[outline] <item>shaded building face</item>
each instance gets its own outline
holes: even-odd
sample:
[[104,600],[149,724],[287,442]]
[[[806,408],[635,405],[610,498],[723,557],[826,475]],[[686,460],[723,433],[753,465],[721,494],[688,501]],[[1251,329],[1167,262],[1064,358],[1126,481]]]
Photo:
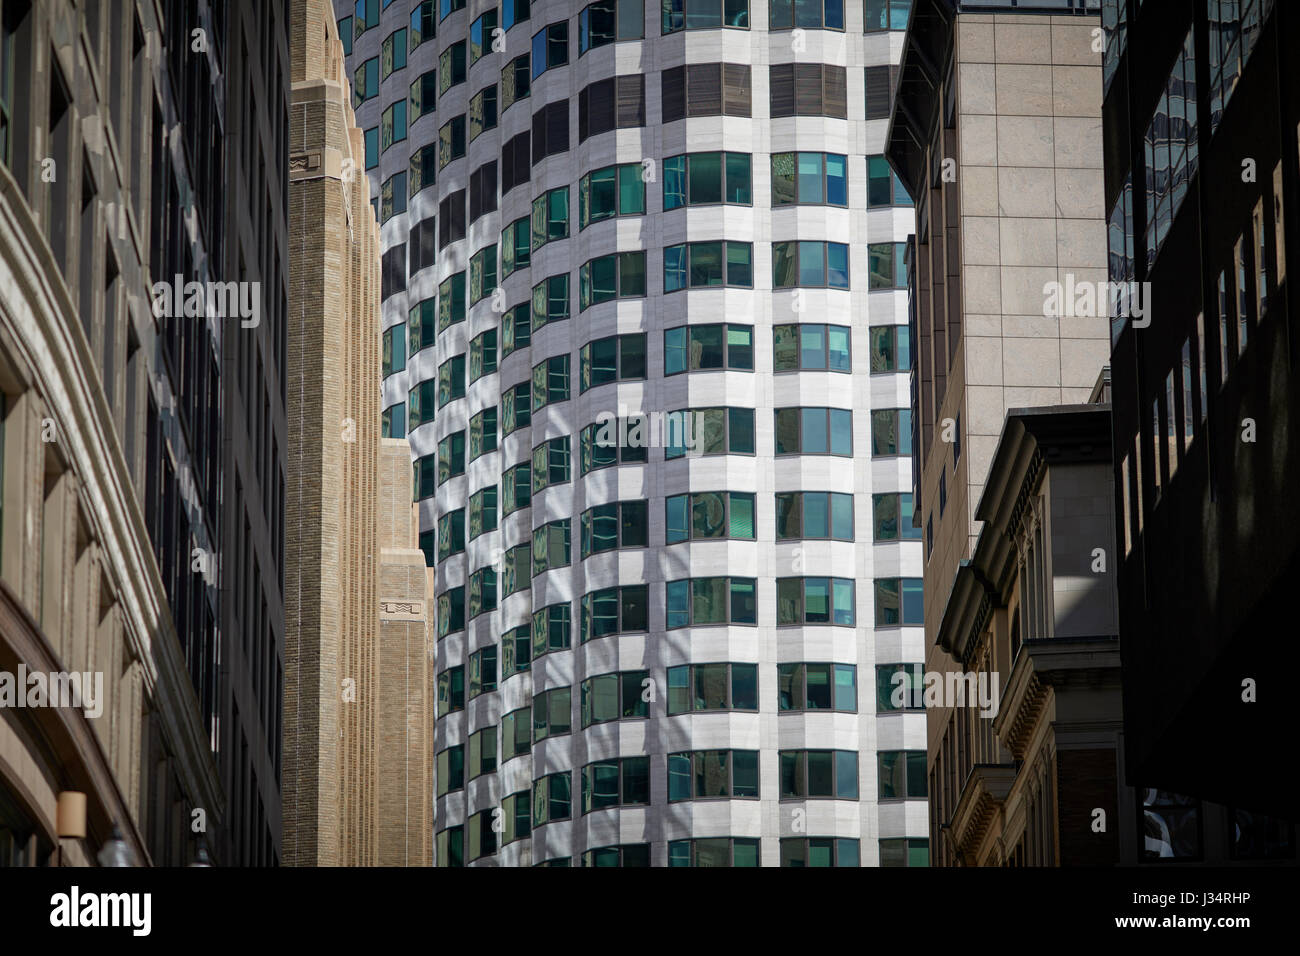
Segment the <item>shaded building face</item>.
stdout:
[[[1296,89],[1285,59],[1293,38],[1277,4],[1260,0],[1237,4],[1109,5],[1105,76],[1106,201],[1109,218],[1109,279],[1144,286],[1150,306],[1147,316],[1119,314],[1113,321],[1114,451],[1128,773],[1143,794],[1148,853],[1161,857],[1293,855],[1290,824],[1269,823],[1269,815],[1295,819],[1294,801],[1276,768],[1278,732],[1286,720],[1285,689],[1276,678],[1288,582],[1299,561],[1297,502],[1282,489],[1300,454],[1300,442],[1288,423],[1298,400],[1292,367],[1297,316],[1288,292],[1296,193]],[[1206,760],[1206,753],[1232,754],[1228,760]]]
[[87,862],[117,825],[137,861],[176,865],[194,858],[194,815],[218,827],[222,802],[217,773],[220,623],[217,565],[221,463],[219,325],[201,304],[189,312],[158,288],[199,278],[220,280],[223,243],[220,80],[225,62],[221,43],[192,45],[193,10],[174,3],[161,23],[153,10],[13,2],[0,8],[0,149],[8,211],[22,227],[5,242],[11,268],[42,281],[17,288],[4,307],[3,570],[11,612],[23,607],[30,616],[22,626],[5,627],[7,653],[0,669],[82,674],[105,689],[100,708],[39,705],[22,713],[6,705],[3,721],[26,740],[59,739],[60,764],[27,743],[24,779],[6,792],[1,854],[11,861],[42,862],[54,832],[54,800],[62,790],[87,792],[87,835],[62,851],[59,862]]
[[[1091,618],[1056,593],[1055,577],[1082,557],[1057,557],[1050,500],[1041,475],[992,488],[994,462],[1011,446],[1030,453],[1008,426],[1013,416],[1090,404],[1109,355],[1107,311],[1096,304],[1097,284],[1105,275],[1102,151],[1099,137],[1103,56],[1094,45],[1099,4],[1022,3],[1013,11],[982,3],[923,2],[913,5],[885,153],[906,188],[916,196],[915,224],[904,258],[915,359],[908,414],[915,522],[924,540],[923,611],[927,675],[944,681],[967,674],[997,676],[1005,696],[1015,675],[1031,674],[1029,642],[1060,642],[1057,652],[1091,625],[1098,637],[1115,640],[1114,617]],[[926,705],[928,769],[933,789],[930,826],[937,862],[1055,865],[1073,856],[1054,836],[1063,806],[1060,763],[970,707],[942,694]],[[976,570],[989,524],[1003,494],[1021,499],[1021,513],[1003,527],[1010,549],[995,562],[1000,578]],[[992,807],[1022,821],[1002,832],[988,829]],[[1115,763],[1117,726],[1107,727],[1103,749]],[[1022,717],[1027,726],[1039,725],[1038,701]],[[1074,289],[1087,287],[1092,299],[1076,308]]]

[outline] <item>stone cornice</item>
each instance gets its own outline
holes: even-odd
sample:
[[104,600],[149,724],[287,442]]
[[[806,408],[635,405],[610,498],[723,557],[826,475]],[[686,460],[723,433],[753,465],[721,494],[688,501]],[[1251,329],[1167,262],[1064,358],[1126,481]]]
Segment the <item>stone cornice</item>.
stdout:
[[1098,684],[1110,682],[1118,686],[1120,678],[1119,640],[1116,635],[1087,639],[1056,638],[1025,641],[1017,654],[1012,671],[1002,698],[1001,708],[993,723],[994,733],[1017,759],[1023,759],[1030,739],[1046,705],[1048,689],[1063,689],[1069,682],[1082,681]]
[[976,764],[966,779],[954,808],[950,828],[951,839],[962,856],[974,855],[985,838],[996,813],[1005,801],[1017,777],[1017,770],[1015,764]]

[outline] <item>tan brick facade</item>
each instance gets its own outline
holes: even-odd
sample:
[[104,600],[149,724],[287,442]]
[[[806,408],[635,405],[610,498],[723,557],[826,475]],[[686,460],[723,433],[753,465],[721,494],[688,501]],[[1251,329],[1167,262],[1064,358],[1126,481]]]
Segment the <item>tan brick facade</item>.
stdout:
[[[286,498],[286,644],[284,772],[284,861],[286,865],[428,865],[430,861],[428,707],[424,567],[414,531],[390,520],[389,509],[412,508],[408,446],[396,441],[404,469],[381,469],[378,396],[373,383],[379,380],[379,236],[360,170],[364,168],[363,134],[355,125],[333,11],[327,0],[297,0],[293,3],[290,204],[291,267],[287,390],[290,428]],[[390,599],[420,609],[407,619],[380,623],[380,601]]]

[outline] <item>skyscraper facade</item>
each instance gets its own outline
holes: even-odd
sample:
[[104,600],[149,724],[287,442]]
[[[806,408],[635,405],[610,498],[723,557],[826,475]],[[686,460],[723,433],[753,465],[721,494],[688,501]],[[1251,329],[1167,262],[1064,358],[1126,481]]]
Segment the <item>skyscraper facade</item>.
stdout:
[[[255,0],[214,0],[201,18],[185,25],[209,24],[223,53],[224,136],[217,148],[224,219],[223,276],[242,285],[257,314],[224,323],[219,344],[223,374],[220,451],[222,464],[220,572],[222,633],[219,753],[228,802],[228,825],[216,839],[219,864],[273,866],[281,857],[282,700],[284,680],[284,542],[286,415],[285,409],[288,228],[289,78],[287,4]],[[195,4],[171,0],[167,10],[172,18],[195,17]]]
[[1290,60],[1300,28],[1294,5],[1261,0],[1185,3],[1106,2],[1105,95],[1105,199],[1109,222],[1109,280],[1138,284],[1147,310],[1129,316],[1120,310],[1112,323],[1115,503],[1128,776],[1141,795],[1146,859],[1198,861],[1295,859],[1296,804],[1288,773],[1278,765],[1278,732],[1290,718],[1290,687],[1283,668],[1291,588],[1300,562],[1300,506],[1288,486],[1300,460],[1300,437],[1291,420],[1300,404],[1295,368],[1300,312],[1290,298],[1288,278],[1296,274],[1297,152],[1300,88]]
[[909,199],[882,156],[908,2],[818,0],[812,4],[622,0],[483,3],[335,2],[381,232],[383,434],[410,439],[423,552],[433,572],[436,693],[434,823],[437,865],[913,865],[927,862],[925,715],[892,707],[893,674],[922,662],[919,529],[913,526],[904,242],[913,222]]
[[[1113,563],[1094,573],[1093,547],[1110,551],[1109,540],[1061,530],[1106,527],[1105,510],[1083,493],[1067,515],[1054,513],[1053,483],[1038,474],[990,492],[985,486],[1000,449],[1037,447],[1010,425],[1012,413],[1089,402],[1109,355],[1107,304],[1096,305],[1096,286],[1105,282],[1105,225],[1102,204],[1101,96],[1102,64],[1097,0],[994,3],[987,0],[916,0],[908,28],[887,152],[916,201],[916,223],[908,264],[916,358],[912,389],[917,519],[924,530],[926,675],[975,674],[998,678],[1003,706],[1021,708],[1011,689],[1032,667],[1034,643],[1097,638],[1114,644]],[[927,701],[929,774],[933,793],[930,828],[935,862],[949,864],[991,859],[961,818],[976,806],[1014,819],[993,858],[1051,866],[1063,860],[1053,816],[1055,797],[1079,774],[1064,752],[1077,738],[1034,752],[987,708],[949,694]],[[998,540],[985,522],[995,517],[1013,538],[1016,593],[1002,580],[979,580],[981,533]],[[1109,714],[1092,741],[1115,777],[1119,715]],[[1012,793],[1015,772],[999,783],[972,766],[1034,761]],[[964,634],[944,630],[966,600],[981,606]],[[1012,519],[1000,515],[997,494],[1013,494],[1021,503]],[[1066,418],[1106,430],[1095,413]],[[1040,437],[1044,448],[1060,444],[1050,428]],[[1077,290],[1091,287],[1094,293],[1075,308]]]
[[295,0],[291,5],[290,297],[287,373],[290,434],[287,468],[284,861],[287,865],[428,865],[431,851],[431,665],[428,648],[428,573],[419,549],[409,448],[404,440],[379,438],[379,236],[362,167],[363,133],[354,123],[342,50],[330,0]]
[[[160,22],[156,6],[13,2],[0,5],[0,162],[4,230],[3,327],[3,591],[6,619],[0,629],[0,673],[77,672],[100,689],[98,706],[59,706],[0,693],[0,862],[28,864],[63,862],[91,861],[116,826],[135,861],[176,866],[194,859],[197,834],[219,824],[226,805],[214,757],[217,731],[218,653],[216,550],[220,462],[218,349],[222,321],[153,295],[154,283],[223,278],[217,264],[222,246],[221,178],[212,165],[221,141],[221,45],[196,42],[187,26],[212,28],[210,6],[193,25],[173,13]],[[86,793],[86,832],[60,846],[55,806],[60,792]]]

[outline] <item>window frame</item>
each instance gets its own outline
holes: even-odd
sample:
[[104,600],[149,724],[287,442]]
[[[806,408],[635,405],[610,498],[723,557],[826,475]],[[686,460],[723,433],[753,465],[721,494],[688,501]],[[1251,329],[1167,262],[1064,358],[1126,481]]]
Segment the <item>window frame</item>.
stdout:
[[[845,578],[826,575],[808,575],[804,576],[785,576],[776,578],[777,606],[776,627],[806,627],[829,626],[855,628],[857,624],[856,599],[856,579],[851,577]],[[826,586],[827,620],[815,620],[809,618],[809,582],[824,582]],[[843,610],[839,605],[837,594],[842,592],[846,584],[850,603],[848,620],[843,619]],[[793,594],[794,582],[798,583],[797,605],[793,605],[797,615],[792,619],[787,616],[782,602],[797,600]]]
[[[857,801],[861,799],[861,764],[858,751],[821,748],[805,748],[789,750],[779,750],[778,755],[779,768],[778,772],[779,800],[783,802],[819,800],[846,800]],[[814,754],[829,754],[832,777],[830,794],[810,794],[809,757]],[[847,761],[847,757],[852,757],[852,793],[847,792],[847,788],[841,788],[841,760]],[[796,789],[793,793],[787,788],[785,779],[787,763],[792,758],[794,762],[794,778]],[[801,784],[804,792],[796,792]]]
[[[647,332],[637,332],[616,335],[590,340],[582,345],[580,351],[579,394],[584,394],[590,389],[623,381],[646,381],[648,373],[647,352]],[[614,374],[613,378],[593,383],[591,381],[593,368],[591,354],[596,346],[602,346],[609,342],[614,342]],[[624,345],[637,342],[640,344],[639,374],[631,374],[637,370],[635,345],[629,349]],[[627,364],[632,364],[632,372],[625,374],[624,369]]]
[[[854,443],[852,409],[814,406],[784,406],[774,409],[774,454],[776,458],[799,456],[854,457]],[[815,418],[817,412],[824,412],[826,447],[824,451],[809,450],[806,446],[805,435],[806,413],[813,413]],[[797,441],[794,449],[782,449],[782,416],[797,411],[795,435]],[[835,423],[838,418],[842,423],[844,414],[848,416],[847,432],[849,444],[847,450],[836,451],[836,432]],[[839,417],[832,413],[840,413]]]
[[[664,330],[664,376],[668,377],[699,371],[754,371],[754,326],[738,323],[701,323],[671,327]],[[714,334],[717,329],[721,337],[722,365],[696,365],[710,346],[704,336]],[[744,359],[746,346],[731,344],[731,335],[733,331],[749,333],[748,366],[735,359]],[[670,368],[670,356],[685,355],[685,361],[679,369],[675,361]]]
[[[828,661],[800,661],[777,663],[777,691],[778,713],[860,713],[857,664]],[[809,688],[808,673],[810,668],[825,668],[826,686],[831,706],[825,707],[813,706]],[[838,675],[843,671],[847,671],[851,677],[852,707],[841,706]],[[790,676],[792,701],[801,699],[802,705],[783,706],[783,692],[787,672]],[[796,695],[794,682],[798,680]]]
[[[788,151],[771,154],[771,174],[772,190],[771,205],[773,209],[801,206],[821,206],[835,208],[848,208],[848,155],[813,151]],[[800,164],[801,157],[819,156],[820,168],[820,199],[802,198],[803,175]],[[791,157],[793,171],[789,180],[793,188],[793,199],[784,198],[785,193],[778,193],[777,163],[784,157]],[[835,202],[831,198],[833,180],[830,171],[832,158],[839,160],[841,171],[839,190],[843,197],[843,202]]]
[[[650,701],[643,698],[645,682],[650,680],[650,671],[646,669],[614,671],[591,675],[581,681],[579,711],[582,730],[598,724],[613,723],[624,720],[649,720],[651,715]],[[611,679],[615,682],[614,709],[617,716],[599,718],[595,716],[595,698],[592,685],[594,681]],[[630,702],[627,698],[629,684],[635,684],[635,699]]]
[[[798,289],[824,289],[830,291],[852,291],[851,262],[848,244],[829,241],[793,239],[772,242],[773,291]],[[805,252],[817,246],[821,247],[820,255],[822,279],[819,283],[804,282],[804,264]],[[832,269],[831,254],[832,250],[842,251],[844,267],[844,283],[832,282]],[[787,282],[788,274],[783,276],[780,270],[785,266],[787,274],[791,268],[788,263],[793,263],[794,282]]]
[[[801,490],[788,492],[776,492],[776,522],[775,541],[821,540],[851,542],[856,540],[856,495],[852,493],[810,490]],[[810,495],[825,495],[826,535],[810,534],[808,528],[806,498]],[[793,535],[785,534],[782,507],[782,498],[787,498],[797,505],[798,533]],[[848,504],[849,536],[845,537],[836,534],[836,501],[843,503],[845,498]]]
[[[728,662],[688,663],[666,668],[665,683],[667,694],[665,701],[665,712],[669,717],[697,713],[714,713],[729,712],[756,713],[760,711],[761,690],[759,684],[758,663]],[[699,702],[697,668],[716,667],[726,667],[726,677],[727,703],[722,707],[697,706]],[[748,668],[752,674],[754,693],[753,707],[738,706],[736,702],[737,676],[736,668]],[[674,677],[680,677],[685,671],[686,685],[678,685],[686,698],[687,706],[681,707],[674,703]]]
[[[665,581],[665,631],[692,627],[731,626],[757,627],[758,623],[757,578],[726,575],[681,578]],[[722,620],[696,620],[697,599],[701,597],[697,583],[711,582],[724,581],[725,596],[724,600],[725,614]],[[753,603],[752,620],[739,619],[736,614],[737,598],[736,584],[751,584],[750,598]],[[673,589],[685,592],[686,611],[673,611]],[[674,614],[686,614],[686,621],[673,624]],[[739,594],[741,602],[745,600],[743,589]]]
[[[581,513],[579,533],[580,541],[579,560],[584,561],[595,555],[620,550],[648,549],[650,545],[649,538],[649,499],[622,501],[613,501],[587,508]],[[595,548],[595,512],[599,509],[612,508],[614,512],[615,534],[613,547]],[[638,508],[640,512],[640,527],[639,543],[635,539],[630,543],[625,540],[625,530],[629,523],[629,514],[634,524]]]
[[[724,540],[757,541],[757,529],[756,492],[716,491],[693,491],[666,496],[664,500],[665,526],[665,546],[695,541]],[[696,532],[696,510],[699,505],[697,498],[703,499],[707,496],[720,496],[723,504],[722,526],[726,533],[718,535],[701,535]],[[733,499],[748,499],[751,533],[748,537],[732,534]],[[683,536],[675,537],[675,519],[672,513],[674,501],[682,501],[685,506],[685,530]]]
[[[734,151],[719,150],[678,154],[663,159],[663,171],[662,207],[664,212],[695,206],[735,205],[753,208],[753,154]],[[719,176],[718,193],[721,198],[716,201],[692,198],[694,178],[691,173],[692,162],[707,156],[717,156]],[[743,158],[746,166],[745,174],[747,201],[740,201],[729,198],[734,192],[731,182],[733,158]],[[680,188],[670,191],[670,182],[680,181]],[[670,197],[680,197],[680,201],[670,202]]]
[[[782,374],[796,372],[823,371],[844,374],[853,374],[852,326],[824,323],[785,323],[773,326],[773,374]],[[804,365],[804,359],[809,350],[805,345],[805,339],[813,334],[814,329],[821,330],[822,345],[820,350],[824,360],[822,365]],[[794,367],[782,363],[781,334],[783,330],[793,330],[793,348],[798,364]],[[831,337],[842,335],[846,346],[846,352],[832,352]],[[832,366],[832,357],[844,356],[842,365]]]
[[[584,594],[579,603],[579,643],[584,645],[590,641],[623,634],[635,634],[650,633],[649,588],[647,584],[634,585],[616,585],[591,591]],[[597,599],[608,599],[611,592],[616,609],[616,618],[613,630],[599,634],[595,634],[595,604]],[[635,607],[638,596],[641,600],[640,607],[645,619],[645,626],[641,628],[635,627],[636,621],[632,621],[630,625],[625,624],[629,605]]]
[[[647,267],[647,255],[643,249],[607,253],[589,260],[579,267],[579,314],[595,306],[625,298],[646,298],[648,294]],[[613,295],[596,299],[593,275],[598,263],[602,263],[613,260],[615,286]],[[630,276],[635,277],[637,271],[634,264],[639,262],[640,286],[632,285],[631,291],[624,291]]]
[[[734,748],[720,748],[673,752],[667,755],[668,804],[690,801],[745,800],[760,800],[762,795],[761,774],[762,763],[760,751]],[[726,793],[703,795],[696,792],[705,760],[712,759],[719,754],[726,754],[727,780]],[[736,754],[752,755],[754,776],[753,793],[737,794],[736,771]],[[689,772],[689,795],[673,797],[674,776],[680,779],[681,771],[680,766],[683,759],[688,760]],[[679,769],[673,770],[675,762]]]

